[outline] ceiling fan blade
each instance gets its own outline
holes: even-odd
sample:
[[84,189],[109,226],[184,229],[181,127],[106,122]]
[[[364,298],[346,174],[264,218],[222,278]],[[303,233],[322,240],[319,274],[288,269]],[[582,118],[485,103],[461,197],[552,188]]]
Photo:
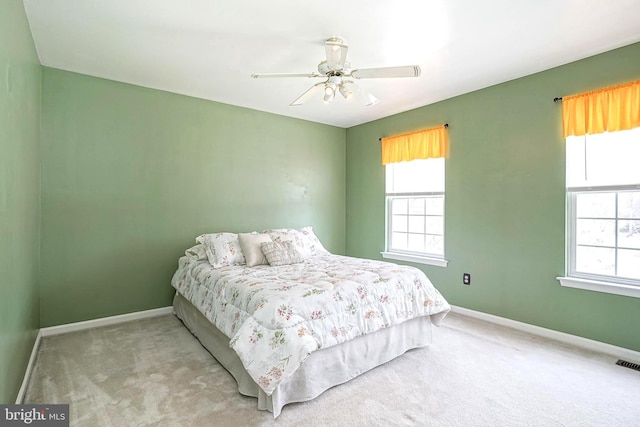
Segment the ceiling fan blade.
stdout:
[[351,74],[352,77],[360,79],[367,78],[387,78],[410,77],[416,77],[420,76],[421,70],[418,65],[413,65],[411,66],[399,66],[395,67],[373,68],[353,70]]
[[325,47],[327,60],[327,64],[331,70],[343,70],[348,50],[348,46],[344,43],[342,39],[338,38],[329,38],[325,43]]
[[321,82],[316,84],[303,93],[303,94],[291,103],[290,106],[298,106],[303,104],[309,99],[324,86],[325,82]]
[[266,74],[252,74],[251,77],[254,78],[273,78],[296,77],[304,77],[311,78],[320,77],[325,78],[327,76],[315,73],[309,74],[282,73],[268,73]]

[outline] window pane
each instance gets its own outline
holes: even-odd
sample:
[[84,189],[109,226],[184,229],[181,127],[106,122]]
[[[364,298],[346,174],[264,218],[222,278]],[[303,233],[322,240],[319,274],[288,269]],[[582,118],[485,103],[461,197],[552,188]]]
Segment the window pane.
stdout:
[[408,234],[408,245],[407,249],[410,251],[421,252],[425,252],[425,238],[424,234]]
[[631,130],[576,137],[570,137],[566,138],[567,170],[566,182],[568,187],[577,187],[640,184],[640,169],[637,162],[640,157],[640,127]]
[[442,255],[444,254],[444,241],[443,236],[427,235],[426,238],[426,252],[433,254],[437,254]]
[[408,200],[403,198],[402,199],[398,199],[394,198],[391,203],[392,203],[392,213],[395,214],[406,214],[408,210]]
[[435,159],[420,159],[407,162],[395,163],[386,165],[386,193],[392,193],[427,192],[444,192],[444,166],[445,168],[444,158],[439,158]]
[[422,233],[422,235],[425,231],[425,217],[423,216],[410,216],[409,219],[409,227],[408,231],[414,233]]
[[620,220],[618,224],[619,224],[618,233],[618,247],[640,249],[640,220],[636,221],[632,221]]
[[620,192],[618,196],[618,214],[620,218],[629,218],[640,219],[640,191],[633,192]]
[[392,231],[397,232],[404,232],[408,231],[407,228],[408,225],[407,220],[408,216],[404,215],[393,215],[392,220]]
[[584,183],[586,179],[585,172],[585,157],[586,151],[584,145],[584,140],[577,137],[568,137],[566,140],[566,187],[577,187]]
[[411,199],[409,202],[409,213],[412,214],[416,214],[423,215],[425,212],[425,199],[423,198],[419,198],[415,199]]
[[394,249],[403,250],[407,250],[407,235],[408,234],[404,233],[393,232],[392,234],[392,238],[391,247]]
[[425,203],[426,201],[426,206],[425,213],[428,215],[444,215],[444,196],[436,196],[434,197],[430,197],[426,198]]
[[578,245],[614,246],[615,246],[615,220],[592,220],[578,219],[576,225],[576,241]]
[[618,252],[618,275],[622,277],[637,279],[640,279],[640,250],[629,250],[619,249]]
[[586,273],[615,276],[615,249],[587,247],[578,246],[576,252],[576,271],[583,273]]
[[[409,196],[400,198],[390,197],[392,211],[388,217],[390,222],[389,250],[403,251],[444,256],[444,218],[443,214],[444,202],[444,196]],[[435,215],[427,214],[428,210],[435,211]]]
[[615,193],[579,193],[577,196],[577,218],[615,218]]
[[430,216],[426,218],[426,228],[428,233],[432,234],[443,235],[444,233],[444,222],[443,217],[438,217]]

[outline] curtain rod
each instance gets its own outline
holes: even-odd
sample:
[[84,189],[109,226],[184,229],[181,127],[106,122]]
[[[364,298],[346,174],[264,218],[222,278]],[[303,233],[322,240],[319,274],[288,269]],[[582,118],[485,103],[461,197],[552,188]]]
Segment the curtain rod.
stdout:
[[561,102],[563,98],[561,97],[555,97],[553,100],[554,104],[555,103]]
[[[442,126],[444,126],[444,128],[448,128],[449,127],[448,123],[446,123]],[[380,142],[382,139],[382,137],[380,137],[379,140]]]

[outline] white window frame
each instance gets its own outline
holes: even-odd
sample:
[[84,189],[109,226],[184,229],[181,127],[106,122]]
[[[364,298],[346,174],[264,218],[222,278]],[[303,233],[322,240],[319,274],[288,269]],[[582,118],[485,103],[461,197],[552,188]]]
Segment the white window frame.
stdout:
[[[415,192],[405,193],[385,192],[385,251],[381,252],[383,258],[444,267],[448,266],[448,261],[444,257],[446,248],[444,239],[445,233],[445,191],[436,191],[432,192]],[[392,202],[395,199],[413,199],[433,197],[442,197],[443,209],[442,219],[443,223],[443,253],[441,254],[403,250],[390,248],[392,237],[392,223],[393,219]],[[423,217],[433,216],[425,213]],[[388,184],[385,176],[385,186]],[[426,228],[424,235],[430,235],[426,232]]]
[[[640,191],[640,185],[614,185],[591,187],[570,187],[566,189],[567,204],[566,215],[566,276],[557,278],[562,286],[606,293],[640,298],[640,279],[634,279],[618,276],[602,275],[577,271],[576,262],[576,253],[578,245],[576,240],[577,228],[577,198],[579,194],[598,193],[616,193],[616,208],[615,218],[605,218],[616,220],[615,244],[611,248],[616,250],[620,247],[617,240],[618,220],[630,220],[626,218],[618,218],[618,207],[617,198],[620,193],[628,191]],[[617,257],[616,259],[616,270],[617,268]]]

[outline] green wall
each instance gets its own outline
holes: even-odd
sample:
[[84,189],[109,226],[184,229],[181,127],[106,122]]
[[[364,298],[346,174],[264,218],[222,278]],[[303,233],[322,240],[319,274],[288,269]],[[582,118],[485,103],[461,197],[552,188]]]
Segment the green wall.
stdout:
[[220,231],[248,231],[274,227],[300,227],[311,224],[328,249],[337,253],[345,252],[345,182],[346,130],[342,129],[52,69],[43,68],[42,138],[42,210],[41,323],[43,327],[171,305],[173,292],[169,282],[177,266],[177,260],[201,233]]
[[[347,255],[379,259],[385,241],[384,167],[380,164],[381,148],[377,138],[447,123],[450,146],[446,166],[445,256],[450,262],[447,268],[419,265],[452,304],[640,351],[640,335],[637,330],[640,319],[640,299],[562,287],[555,278],[564,274],[565,170],[564,142],[561,136],[561,105],[552,101],[554,97],[571,94],[640,78],[640,43],[577,62],[349,129],[347,133]],[[462,272],[471,272],[472,286],[462,285]]]
[[22,380],[39,325],[39,308],[38,285],[40,230],[40,143],[39,136],[40,124],[41,70],[21,0],[0,1],[0,269],[0,403],[14,403]]

